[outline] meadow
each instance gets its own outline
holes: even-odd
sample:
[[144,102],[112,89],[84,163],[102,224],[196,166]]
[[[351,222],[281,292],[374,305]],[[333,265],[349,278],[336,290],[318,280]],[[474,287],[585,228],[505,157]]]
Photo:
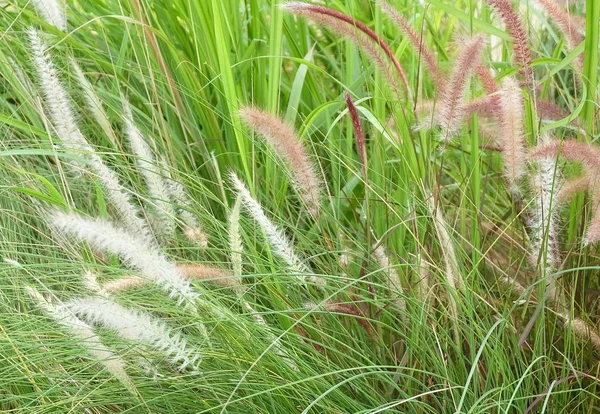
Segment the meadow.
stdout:
[[17,413],[594,413],[600,411],[600,175],[598,57],[600,34],[600,0],[322,0],[317,3],[273,0],[1,0],[0,7],[0,412]]

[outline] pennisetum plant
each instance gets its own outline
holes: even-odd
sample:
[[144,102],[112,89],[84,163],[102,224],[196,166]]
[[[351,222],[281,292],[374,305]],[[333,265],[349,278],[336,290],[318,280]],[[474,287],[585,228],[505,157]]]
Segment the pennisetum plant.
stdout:
[[[490,121],[495,154],[490,172],[500,160],[502,173],[488,175],[491,181],[499,176],[512,208],[518,210],[513,223],[521,223],[529,262],[523,265],[536,282],[546,281],[545,297],[539,297],[538,309],[543,309],[547,298],[555,313],[573,333],[600,348],[600,339],[592,327],[566,307],[565,292],[556,285],[557,272],[562,268],[560,206],[580,191],[589,192],[593,213],[583,240],[586,246],[600,241],[600,148],[573,140],[558,140],[531,127],[526,109],[530,102],[541,120],[565,119],[570,115],[553,103],[536,99],[537,88],[527,30],[511,0],[486,0],[502,20],[513,41],[513,61],[515,68],[491,72],[485,58],[487,45],[482,35],[459,41],[451,70],[443,70],[435,53],[424,44],[424,38],[389,2],[378,0],[378,6],[418,54],[433,83],[436,101],[418,104],[432,114],[420,129],[440,128],[441,134],[431,137],[421,130],[421,142],[396,130],[395,136],[412,144],[426,178],[414,175],[422,194],[406,202],[414,211],[402,223],[417,240],[415,250],[404,257],[394,252],[397,245],[387,242],[397,228],[386,229],[385,238],[374,233],[370,207],[376,201],[400,212],[405,206],[388,199],[389,192],[399,189],[403,183],[378,186],[386,177],[388,165],[400,165],[405,159],[386,160],[387,148],[376,140],[383,129],[371,112],[356,106],[349,92],[343,95],[354,133],[356,151],[364,186],[348,183],[343,196],[349,207],[338,217],[327,216],[322,197],[329,178],[326,163],[318,167],[293,127],[275,115],[252,106],[243,107],[238,114],[252,132],[266,143],[285,164],[298,200],[311,216],[309,234],[332,247],[329,224],[335,218],[345,227],[344,214],[358,225],[343,232],[362,234],[365,254],[360,268],[347,257],[339,259],[345,274],[339,280],[326,283],[327,274],[315,264],[321,259],[299,249],[287,227],[279,226],[260,196],[250,192],[242,178],[232,171],[229,176],[234,203],[229,204],[226,187],[222,185],[222,207],[228,217],[213,227],[225,229],[226,236],[212,239],[208,249],[208,237],[195,211],[195,201],[178,178],[179,172],[169,169],[148,138],[135,123],[130,104],[122,97],[124,137],[136,162],[136,173],[142,176],[150,207],[145,206],[144,196],[134,197],[115,169],[110,168],[80,130],[73,103],[49,54],[45,36],[34,30],[29,31],[31,53],[51,127],[64,151],[79,157],[78,168],[95,176],[111,208],[99,216],[47,209],[46,223],[57,233],[63,235],[71,251],[83,243],[112,263],[118,262],[134,272],[128,276],[102,283],[91,272],[84,275],[85,294],[63,302],[49,299],[30,286],[27,291],[31,299],[71,335],[131,392],[138,392],[125,371],[126,363],[100,339],[95,329],[104,328],[129,341],[146,345],[187,375],[201,375],[201,355],[218,355],[188,344],[185,326],[173,327],[152,311],[140,309],[144,288],[155,284],[174,301],[173,310],[189,316],[207,338],[213,333],[205,328],[203,313],[214,315],[219,323],[239,323],[247,339],[255,332],[265,333],[269,347],[295,374],[301,373],[297,357],[272,330],[269,317],[255,310],[263,308],[261,300],[253,305],[247,276],[256,258],[246,249],[242,215],[248,215],[264,237],[265,247],[256,251],[274,254],[273,269],[279,265],[301,282],[275,290],[258,281],[255,286],[280,306],[287,306],[301,296],[300,307],[310,313],[322,311],[354,319],[374,343],[386,347],[372,323],[383,313],[370,308],[384,307],[366,272],[367,263],[376,261],[385,287],[394,304],[391,309],[410,330],[422,321],[413,317],[414,307],[423,309],[422,318],[436,327],[429,312],[448,309],[455,341],[434,333],[445,363],[455,355],[442,349],[441,342],[453,343],[458,354],[468,345],[461,328],[463,303],[473,293],[459,249],[459,238],[469,239],[455,227],[452,214],[461,214],[462,205],[453,209],[449,188],[461,187],[428,148],[439,144],[452,150],[478,153],[480,148],[454,147],[453,140],[469,127],[473,114]],[[338,11],[312,3],[288,2],[281,7],[291,15],[304,18],[352,41],[369,56],[398,96],[410,96],[410,84],[394,49],[370,26]],[[122,148],[121,138],[112,125],[100,99],[74,58],[69,59],[91,114],[114,147]],[[576,19],[550,1],[537,0],[562,30],[570,51],[583,41]],[[67,24],[63,3],[57,1],[32,1],[39,14],[56,29],[65,32]],[[300,317],[287,328],[300,333],[302,346],[311,345],[326,357],[336,341],[324,335],[326,347],[316,346],[315,336],[324,332],[311,326],[304,333]],[[185,237],[193,242],[201,260],[177,262],[177,215]],[[397,271],[394,262],[408,263],[416,258],[420,265],[416,275],[421,281],[417,287]],[[210,300],[209,290],[197,287],[209,283],[230,294],[235,303],[228,308]],[[583,164],[583,175],[574,179],[565,179],[562,160]],[[167,71],[155,35],[143,26],[163,70]],[[530,292],[516,278],[500,277],[502,284],[511,284],[522,297]],[[442,275],[443,296],[435,297],[434,269]],[[364,287],[370,302],[353,300],[355,290]],[[231,267],[226,270],[211,263],[220,254]],[[260,356],[236,383],[240,386],[260,361]],[[393,345],[377,352],[399,354],[393,334]],[[521,338],[524,343],[535,320],[534,315]],[[393,360],[399,369],[406,369],[404,357]],[[249,322],[238,322],[237,311],[247,314]],[[362,124],[358,114],[364,110],[370,124]],[[381,178],[371,166],[382,162]],[[127,306],[119,302],[135,289]],[[224,240],[223,253],[211,250]],[[410,372],[423,371],[420,360]],[[417,307],[406,300],[415,293]],[[175,90],[172,75],[167,75],[169,86]],[[382,151],[371,158],[371,146]],[[389,385],[396,394],[397,377]],[[185,106],[180,97],[176,97],[177,107]],[[136,13],[143,15],[139,3],[135,3]],[[408,344],[410,331],[401,340]],[[349,301],[338,298],[348,292]],[[455,409],[461,411],[463,398]],[[468,176],[466,165],[460,172]],[[471,226],[478,226],[479,215]],[[444,378],[447,384],[458,381]],[[298,224],[294,234],[303,230]]]

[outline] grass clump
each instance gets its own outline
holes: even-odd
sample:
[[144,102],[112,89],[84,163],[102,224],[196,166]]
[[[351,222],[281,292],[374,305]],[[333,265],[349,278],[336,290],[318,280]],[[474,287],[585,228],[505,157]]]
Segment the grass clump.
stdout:
[[288,413],[593,412],[597,408],[600,347],[597,282],[599,226],[597,178],[600,156],[596,142],[598,4],[535,2],[388,1],[307,3],[254,1],[173,2],[9,2],[0,14],[6,45],[0,52],[2,125],[0,219],[0,335],[0,408],[6,412],[217,412]]

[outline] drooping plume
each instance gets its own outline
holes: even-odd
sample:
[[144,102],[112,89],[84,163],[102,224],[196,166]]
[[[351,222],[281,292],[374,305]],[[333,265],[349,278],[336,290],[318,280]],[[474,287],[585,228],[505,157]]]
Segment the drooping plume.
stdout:
[[[280,258],[284,260],[292,271],[296,273],[299,278],[304,281],[306,278],[305,274],[311,272],[307,265],[298,257],[294,250],[293,245],[287,237],[266,215],[262,207],[252,196],[249,191],[235,173],[231,172],[230,179],[249,214],[256,221],[266,234],[267,239],[273,250]],[[322,279],[312,276],[307,279],[317,283],[323,283]]]
[[359,46],[363,47],[368,54],[375,60],[378,67],[391,81],[391,86],[395,86],[396,82],[388,76],[387,64],[381,60],[381,55],[386,56],[407,92],[410,90],[405,73],[395,55],[389,46],[377,34],[362,23],[342,13],[320,6],[306,3],[296,2],[283,3],[282,8],[287,11],[294,14],[308,19],[322,25],[332,31],[338,34],[351,39]]
[[172,364],[177,365],[180,371],[190,367],[195,369],[200,356],[198,351],[190,348],[182,337],[181,333],[173,333],[164,323],[148,314],[128,309],[105,298],[84,298],[69,301],[65,303],[64,307],[92,324],[101,326],[113,330],[125,339],[142,343],[159,351],[169,358]]
[[406,303],[403,297],[403,289],[398,272],[396,270],[391,263],[384,246],[379,241],[373,245],[373,254],[378,263],[385,275],[384,283],[389,289],[392,294],[396,297],[395,304],[401,314],[402,319],[407,320],[406,309]]
[[363,179],[367,180],[367,167],[366,148],[366,144],[365,137],[357,110],[351,97],[349,93],[345,93],[345,98],[347,106],[352,122],[354,133],[355,139],[357,144],[357,148],[361,162],[361,166],[363,174]]
[[242,256],[243,248],[240,227],[240,213],[242,201],[241,197],[239,195],[229,215],[229,237],[230,257],[234,276],[241,277],[242,273],[242,263],[243,265]]
[[[555,158],[561,156],[570,161],[582,163],[587,170],[585,176],[587,179],[577,185],[576,190],[582,190],[581,184],[586,184],[591,196],[592,210],[592,216],[583,243],[587,245],[600,241],[600,150],[595,145],[568,140],[562,141],[555,140],[539,146],[533,151],[531,155],[533,159]],[[568,184],[573,187],[573,181]]]
[[508,77],[503,80],[502,91],[500,96],[501,142],[505,167],[505,176],[507,180],[509,190],[515,194],[519,192],[518,184],[525,172],[527,150],[526,150],[523,120],[524,107],[523,106],[522,91],[514,79]]
[[95,173],[100,183],[103,187],[111,204],[115,209],[123,226],[132,233],[144,238],[149,244],[150,240],[146,223],[139,216],[138,211],[132,202],[129,194],[125,188],[121,185],[115,172],[106,166],[98,154],[94,150],[79,130],[71,104],[67,94],[61,83],[50,57],[46,52],[46,48],[41,38],[35,30],[30,30],[29,34],[33,58],[53,126],[64,148],[69,151],[80,153],[88,158],[91,171]]
[[[557,6],[554,0],[537,0],[545,9],[562,32],[567,43],[568,50],[571,51],[584,40],[584,36],[578,31],[585,28],[586,23],[584,19],[572,15],[563,9]],[[581,70],[582,68],[583,61],[581,55],[577,60],[577,64]]]
[[157,250],[140,239],[113,226],[110,222],[100,219],[88,219],[73,213],[68,214],[56,212],[50,216],[49,221],[54,228],[81,241],[85,241],[98,250],[105,251],[120,256],[125,263],[141,272],[144,277],[152,281],[169,293],[170,297],[177,298],[178,304],[194,305],[199,295],[193,291],[189,283],[185,278],[180,270]]
[[183,228],[186,238],[200,247],[205,248],[208,244],[208,238],[195,214],[192,213],[193,207],[192,199],[190,197],[184,186],[167,171],[167,179],[166,188],[171,198],[178,206],[177,211],[183,222]]
[[[532,187],[535,192],[529,222],[531,246],[530,261],[535,265],[540,265],[541,275],[544,277],[549,275],[557,269],[560,261],[559,253],[558,232],[557,196],[562,184],[562,179],[555,158],[547,157],[538,160],[538,172],[532,176]],[[545,296],[549,298],[554,298],[555,282],[557,278],[551,277]],[[544,142],[549,141],[545,137]]]
[[304,308],[308,311],[318,311],[322,309],[327,312],[351,316],[355,318],[358,323],[364,328],[367,333],[371,334],[373,333],[373,329],[366,317],[355,304],[338,303],[330,301],[326,301],[318,304],[309,302],[304,304]]
[[175,214],[174,209],[169,199],[169,194],[162,176],[161,170],[157,163],[152,151],[134,122],[129,103],[124,101],[124,111],[125,133],[132,151],[137,156],[136,160],[138,169],[143,176],[147,186],[149,194],[155,203],[155,207],[154,211],[156,215],[154,224],[158,238],[164,241],[168,241],[173,238],[175,230]]
[[388,15],[395,24],[404,34],[412,45],[417,51],[419,56],[423,58],[425,65],[436,85],[439,93],[443,92],[445,88],[445,78],[443,72],[440,70],[434,55],[423,43],[423,39],[416,33],[414,29],[409,23],[397,10],[384,0],[379,0],[378,3],[384,13]]
[[46,46],[36,30],[32,29],[28,32],[31,46],[31,51],[35,68],[37,72],[47,107],[52,123],[57,134],[66,148],[72,151],[87,153],[93,152],[91,147],[79,131],[74,112],[72,108],[70,100],[65,90],[62,85],[57,72],[53,64],[50,56],[46,51]]
[[122,382],[126,388],[135,394],[135,387],[125,370],[125,362],[104,345],[90,326],[78,318],[68,309],[51,301],[38,292],[35,288],[27,287],[26,290],[30,297],[36,301],[38,306],[44,310],[58,323],[68,330],[70,334],[77,338],[85,349],[106,368],[109,373]]
[[119,143],[116,137],[101,100],[95,91],[92,85],[85,76],[77,61],[71,58],[70,60],[71,66],[80,85],[83,90],[84,99],[91,114],[111,143],[114,148],[119,148]]
[[519,72],[523,78],[524,84],[528,87],[531,92],[534,88],[534,84],[532,62],[532,56],[531,51],[528,45],[528,36],[517,12],[514,10],[510,0],[487,0],[488,4],[494,8],[498,12],[513,40],[514,48],[513,52],[515,64],[519,67]]
[[67,17],[65,11],[65,3],[61,0],[30,0],[36,10],[47,23],[62,31],[66,31],[67,27]]
[[464,120],[466,106],[464,100],[464,95],[467,88],[469,79],[480,63],[483,46],[483,39],[479,36],[461,45],[461,50],[450,78],[447,87],[442,94],[438,102],[433,119],[434,124],[440,127],[442,136],[445,140],[449,140],[459,132],[460,127]]
[[315,218],[319,215],[321,202],[321,181],[314,166],[294,130],[280,119],[263,111],[252,108],[245,108],[240,111],[241,118],[247,123],[249,127],[262,137],[288,165],[294,186],[304,205]]

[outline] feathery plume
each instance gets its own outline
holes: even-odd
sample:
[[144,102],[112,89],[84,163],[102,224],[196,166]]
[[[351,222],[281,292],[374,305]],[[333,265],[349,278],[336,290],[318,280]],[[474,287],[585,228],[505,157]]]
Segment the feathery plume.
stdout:
[[580,318],[575,317],[571,317],[565,313],[559,312],[558,314],[564,321],[564,327],[567,329],[571,329],[574,334],[578,336],[582,339],[589,341],[597,350],[600,350],[600,337],[594,330],[590,325]]
[[[282,8],[291,13],[313,21],[326,27],[337,34],[350,38],[356,43],[364,48],[366,52],[376,60],[377,64],[385,75],[387,72],[387,65],[380,61],[379,57],[380,55],[373,46],[378,46],[382,52],[391,62],[407,93],[410,91],[407,79],[405,73],[395,55],[389,46],[377,34],[362,23],[342,13],[320,6],[306,3],[296,2],[290,2],[282,4]],[[392,78],[391,86],[396,86]]]
[[367,167],[366,148],[366,144],[365,137],[357,110],[355,106],[349,93],[345,93],[345,98],[349,114],[352,121],[355,139],[357,144],[357,148],[361,162],[361,165],[364,179],[367,180]]
[[423,43],[423,39],[416,33],[414,29],[402,15],[397,10],[384,0],[379,0],[378,3],[383,12],[387,15],[404,34],[412,45],[417,50],[419,57],[423,57],[424,62],[426,67],[433,79],[439,92],[443,92],[445,88],[445,78],[438,65],[434,55]]
[[448,141],[459,132],[460,126],[465,117],[465,106],[463,98],[468,85],[468,80],[477,67],[480,61],[483,48],[483,39],[479,36],[464,44],[455,64],[455,68],[451,75],[447,87],[442,94],[437,106],[433,120],[434,124],[442,128],[443,138]]
[[390,291],[392,295],[396,297],[395,304],[401,314],[403,320],[407,321],[406,307],[406,303],[403,297],[403,289],[398,272],[396,270],[392,265],[384,246],[378,240],[373,246],[373,254],[379,265],[384,272],[385,276],[384,282]]
[[565,181],[561,187],[556,197],[558,203],[564,203],[569,201],[579,192],[587,190],[590,186],[590,178],[587,173],[582,176],[577,178]]
[[429,304],[431,301],[431,285],[430,281],[431,277],[431,272],[432,264],[427,261],[423,256],[423,254],[419,253],[416,258],[416,262],[418,266],[420,279],[419,280],[418,294],[420,298],[424,303]]
[[[430,196],[427,204],[429,212],[433,219],[434,226],[441,250],[444,263],[445,270],[444,274],[450,290],[447,295],[449,303],[449,307],[452,319],[458,318],[458,309],[456,300],[453,294],[457,287],[464,290],[464,284],[461,280],[453,242],[448,231],[446,221],[440,208],[435,203],[434,197]],[[459,337],[457,325],[455,324],[453,328],[455,338]]]
[[114,227],[110,222],[100,219],[88,219],[76,214],[55,212],[51,215],[49,220],[52,226],[64,233],[72,236],[81,241],[85,241],[95,248],[120,256],[125,263],[141,272],[144,277],[152,281],[169,293],[170,298],[178,298],[178,305],[185,303],[186,307],[195,303],[199,295],[193,291],[189,283],[178,268],[170,262],[155,248],[147,244],[142,240],[124,231]]
[[[556,121],[567,118],[572,114],[557,106],[554,102],[537,99],[536,98],[535,103],[536,110],[538,117],[542,120],[547,120]],[[571,125],[580,130],[585,136],[585,131],[581,127],[577,119],[573,119],[571,122]]]
[[515,80],[507,77],[503,80],[502,91],[500,96],[501,120],[502,133],[501,137],[502,143],[505,168],[505,175],[511,192],[518,195],[518,182],[525,172],[526,150],[523,127],[523,110],[522,92]]
[[585,245],[591,244],[600,240],[600,150],[594,145],[572,141],[557,141],[555,140],[538,146],[531,154],[531,157],[537,159],[563,157],[570,161],[582,163],[587,168],[588,186],[591,196],[593,216],[588,227],[584,241]]
[[142,343],[164,353],[169,359],[172,364],[177,365],[181,372],[190,366],[195,370],[200,356],[197,350],[190,349],[180,333],[173,334],[169,328],[161,321],[144,313],[128,309],[105,298],[83,298],[65,302],[64,307],[92,324],[101,326],[113,330],[125,339]]
[[86,289],[94,293],[95,293],[105,297],[106,293],[102,288],[99,283],[97,279],[97,274],[90,270],[85,270],[83,274],[84,285]]
[[[537,0],[545,9],[562,32],[567,43],[567,47],[569,51],[573,50],[579,44],[584,41],[584,37],[578,30],[578,28],[585,28],[585,20],[577,18],[556,5],[555,1],[545,0]],[[582,69],[583,61],[581,55],[577,61],[578,69]]]
[[28,31],[31,47],[31,51],[35,68],[37,72],[42,90],[52,122],[57,134],[65,147],[71,150],[87,153],[93,152],[91,147],[79,131],[73,110],[67,94],[63,87],[50,57],[46,51],[46,46],[36,30],[32,29]]
[[596,171],[595,178],[591,187],[591,198],[592,208],[593,214],[584,239],[584,245],[592,244],[600,241],[600,176]]
[[[289,267],[293,272],[298,274],[297,277],[304,281],[307,277],[303,275],[311,272],[307,265],[295,254],[292,243],[285,235],[265,214],[262,207],[252,196],[247,188],[234,172],[230,172],[230,179],[245,207],[255,221],[258,223],[265,233],[270,244],[276,254],[287,263]],[[325,281],[312,275],[308,280],[321,284]]]
[[80,85],[82,87],[85,101],[91,114],[108,138],[114,148],[119,148],[119,143],[106,113],[103,104],[99,97],[95,92],[94,88],[85,76],[81,68],[74,58],[70,59],[71,66]]
[[124,111],[125,133],[132,151],[137,157],[136,161],[139,169],[144,177],[150,196],[154,199],[156,217],[155,224],[159,238],[166,241],[172,239],[175,231],[174,210],[169,200],[169,195],[162,177],[161,171],[150,148],[136,125],[134,124],[132,112],[128,102],[124,101]]
[[476,69],[477,74],[479,77],[486,93],[490,95],[494,94],[499,91],[498,85],[490,72],[483,64],[479,64]]
[[185,237],[192,242],[198,245],[199,247],[204,248],[208,245],[208,239],[200,223],[195,215],[191,212],[192,208],[192,201],[190,197],[182,184],[172,177],[171,173],[167,171],[167,181],[166,188],[172,200],[179,206],[178,213],[183,222],[183,228]]
[[[242,276],[242,256],[243,248],[240,230],[240,213],[242,202],[242,197],[238,195],[235,203],[229,215],[229,240],[232,269],[234,277],[238,278]],[[238,298],[249,313],[258,325],[268,328],[266,321],[248,302],[244,297],[246,292],[245,288],[240,282],[235,286],[235,291]],[[290,359],[286,355],[279,338],[274,335],[269,331],[267,334],[273,344],[274,352],[283,359],[286,364],[294,371],[298,371],[296,364]]]
[[238,196],[229,216],[229,240],[232,268],[234,276],[241,277],[242,273],[242,267],[243,263],[242,258],[243,247],[240,229],[240,213],[242,200],[240,196]]
[[321,184],[317,173],[305,149],[293,129],[278,118],[258,109],[246,107],[240,111],[240,115],[250,128],[264,138],[265,140],[288,165],[294,186],[302,201],[313,217],[317,217],[321,206],[320,193]]
[[144,286],[148,285],[151,281],[147,279],[138,276],[129,277],[108,282],[102,285],[102,290],[108,293],[115,293],[127,290],[134,289]]
[[[237,280],[224,270],[208,266],[196,264],[177,264],[176,266],[184,278],[190,281],[196,280],[211,283],[225,287],[236,287],[240,285]],[[105,283],[102,287],[102,291],[113,293],[146,286],[154,281],[138,276],[131,276],[126,278],[120,279]]]
[[481,82],[483,87],[487,94],[486,98],[489,98],[492,109],[497,110],[499,106],[499,95],[498,97],[499,88],[497,83],[491,72],[482,64],[479,64],[476,69],[477,74]]
[[515,63],[519,68],[519,72],[523,77],[525,85],[532,91],[534,87],[533,73],[531,51],[528,45],[528,36],[517,13],[513,8],[509,0],[487,0],[488,4],[494,8],[499,14],[513,40],[514,48],[514,59]]
[[111,203],[118,213],[123,225],[134,234],[138,234],[149,240],[146,223],[138,215],[137,210],[134,206],[129,195],[121,185],[115,172],[106,166],[100,157],[89,144],[78,128],[69,98],[60,81],[42,40],[35,30],[30,30],[29,34],[33,58],[45,99],[54,128],[66,150],[80,152],[88,157],[91,170],[95,172],[99,181],[104,188]]
[[464,104],[464,120],[466,120],[474,114],[476,114],[479,116],[491,119],[497,119],[499,116],[499,95],[487,95],[483,97],[469,102]]
[[197,264],[176,264],[176,266],[186,279],[210,282],[219,285],[226,287],[235,287],[239,285],[239,281],[237,277],[232,277],[232,275],[225,270],[214,267]]
[[91,168],[96,174],[98,180],[106,192],[107,197],[111,204],[116,210],[119,221],[126,230],[137,237],[138,241],[149,245],[153,245],[154,241],[149,231],[147,223],[139,216],[138,210],[134,205],[128,192],[120,183],[116,172],[108,167],[103,161],[98,154],[92,152],[89,156]]
[[462,290],[464,287],[458,271],[458,263],[457,261],[453,243],[447,228],[448,224],[444,218],[440,208],[435,206],[432,198],[428,204],[430,213],[433,217],[434,224],[436,231],[442,250],[446,271],[445,273],[448,284],[452,289],[456,289],[457,287]]
[[30,297],[36,301],[38,306],[48,313],[54,320],[68,330],[70,334],[79,339],[83,347],[106,368],[108,372],[116,378],[132,393],[136,394],[134,385],[125,370],[125,362],[104,345],[90,326],[75,316],[71,311],[64,307],[57,305],[50,300],[46,298],[34,288],[27,286],[26,290]]
[[[529,222],[531,246],[530,259],[534,264],[541,263],[541,275],[546,276],[556,270],[559,263],[558,226],[557,203],[557,191],[561,186],[561,177],[557,167],[556,159],[544,158],[538,161],[539,171],[537,175],[532,176],[532,186],[536,191],[533,203],[532,213]],[[554,298],[556,278],[551,277],[546,293],[546,298]],[[549,141],[545,137],[542,141]]]
[[594,145],[571,140],[566,140],[562,141],[556,140],[552,140],[552,141],[541,144],[532,151],[531,156],[534,158],[545,158],[549,157],[554,158],[561,156],[572,162],[580,162],[591,171],[590,172],[598,170],[600,167],[600,149]]
[[46,22],[61,31],[66,31],[67,27],[67,17],[65,11],[65,3],[61,0],[30,0],[36,10]]

